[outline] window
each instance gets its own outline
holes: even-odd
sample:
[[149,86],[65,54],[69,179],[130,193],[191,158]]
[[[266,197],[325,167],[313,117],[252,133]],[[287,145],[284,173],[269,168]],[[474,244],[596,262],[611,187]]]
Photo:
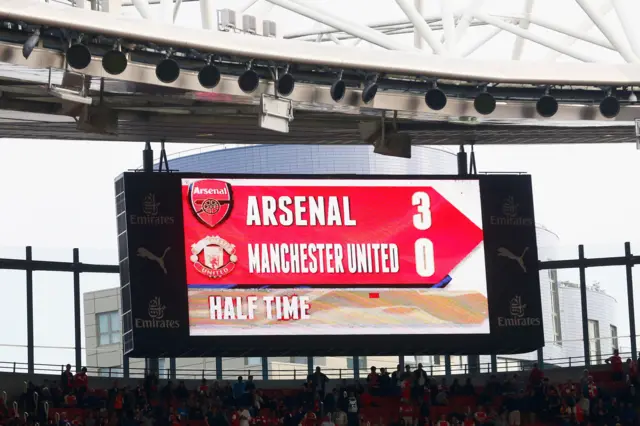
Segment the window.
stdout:
[[617,326],[613,325],[610,325],[611,339],[612,348],[611,352],[612,352],[619,349],[618,342],[618,337]]
[[119,366],[117,367],[100,367],[98,370],[98,376],[101,377],[109,377],[122,378],[123,376],[123,369]]
[[557,274],[557,270],[551,268],[548,272],[551,288],[551,300],[552,316],[553,338],[554,343],[562,346],[562,336],[561,323],[560,310],[558,282]]
[[596,320],[588,320],[589,346],[589,352],[592,364],[596,365],[602,363],[601,356],[601,349],[599,327],[599,322]]
[[290,363],[307,365],[308,359],[307,357],[293,356],[289,358],[289,361]]
[[[362,371],[368,369],[367,364],[367,357],[365,356],[360,356],[359,359],[359,367],[360,371]],[[347,357],[347,369],[352,369],[354,368],[353,357]]]
[[441,359],[440,355],[434,355],[433,358],[433,364],[438,366],[441,365]]
[[100,313],[96,315],[97,319],[98,335],[98,346],[121,343],[121,319],[118,311],[113,311],[111,312]]
[[245,365],[248,366],[261,366],[262,364],[262,358],[260,357],[245,357]]

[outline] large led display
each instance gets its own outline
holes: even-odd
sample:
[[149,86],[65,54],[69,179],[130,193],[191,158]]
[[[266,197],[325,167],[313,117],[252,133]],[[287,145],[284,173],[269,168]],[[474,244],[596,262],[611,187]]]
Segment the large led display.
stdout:
[[121,279],[123,343],[125,354],[136,357],[335,355],[371,354],[496,353],[526,352],[542,347],[543,341],[535,227],[530,175],[441,176],[321,176],[227,175],[164,173],[125,173],[115,184]]
[[474,180],[404,180],[205,179],[182,179],[182,196],[190,329],[191,335],[253,335],[294,334],[310,335],[361,334],[457,334],[489,332],[488,312],[479,183]]

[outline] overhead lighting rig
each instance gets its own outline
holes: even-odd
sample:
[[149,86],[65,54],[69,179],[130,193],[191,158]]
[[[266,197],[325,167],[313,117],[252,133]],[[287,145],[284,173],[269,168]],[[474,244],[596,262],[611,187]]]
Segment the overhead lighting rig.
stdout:
[[[11,28],[26,34],[22,49],[23,56],[28,60],[39,44],[46,43],[49,50],[61,39],[60,49],[65,53],[68,66],[80,72],[89,66],[94,57],[102,57],[102,66],[107,74],[116,76],[124,73],[134,63],[155,64],[155,73],[159,83],[174,84],[184,70],[197,73],[197,79],[203,89],[212,89],[218,86],[223,75],[237,75],[239,88],[246,94],[253,94],[259,88],[261,76],[267,75],[274,66],[286,70],[274,79],[276,93],[287,98],[294,93],[298,82],[311,83],[327,86],[332,101],[341,103],[346,95],[348,87],[361,89],[361,99],[364,104],[370,104],[380,91],[423,91],[425,105],[432,111],[441,111],[447,106],[448,98],[471,100],[478,115],[489,116],[495,112],[499,100],[524,100],[535,101],[537,114],[543,118],[552,118],[557,114],[561,103],[582,103],[589,106],[599,102],[599,111],[603,118],[614,119],[620,114],[621,104],[631,104],[637,102],[632,88],[564,88],[560,85],[540,87],[534,84],[517,86],[487,82],[454,82],[438,81],[428,76],[421,81],[414,76],[385,75],[384,70],[376,72],[361,70],[337,69],[299,64],[275,64],[255,58],[220,56],[215,52],[196,52],[169,46],[160,47],[144,41],[114,39],[107,36],[82,34],[75,31],[58,28],[48,28],[13,22]],[[219,25],[230,31],[235,29],[235,14],[224,10],[219,12]],[[263,27],[268,30],[266,36],[275,36],[275,25],[263,22]],[[253,19],[242,19],[248,32],[253,32]]]

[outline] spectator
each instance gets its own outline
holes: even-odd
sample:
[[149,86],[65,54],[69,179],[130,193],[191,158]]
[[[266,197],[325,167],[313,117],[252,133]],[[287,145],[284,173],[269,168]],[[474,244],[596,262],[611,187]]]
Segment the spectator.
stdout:
[[322,372],[320,367],[316,367],[315,372],[309,375],[307,379],[311,381],[313,388],[314,392],[320,392],[323,396],[325,393],[326,385],[329,381],[328,377]]
[[359,426],[359,407],[357,399],[352,391],[349,395],[347,409],[347,421],[349,426]]
[[376,367],[372,366],[366,380],[367,380],[367,384],[371,395],[376,395],[376,396],[380,395],[380,376],[378,375]]
[[79,406],[84,406],[85,401],[85,397],[88,391],[88,381],[87,368],[83,367],[79,373],[74,376],[74,387],[76,391],[76,395],[78,402]]
[[537,363],[534,363],[531,371],[529,377],[529,382],[530,386],[535,387],[541,386],[542,382],[544,378],[544,371],[540,370]]
[[71,370],[71,365],[67,364],[64,371],[62,373],[60,385],[61,384],[63,395],[67,394],[72,390],[74,381],[74,376]]
[[381,394],[384,395],[391,395],[392,393],[391,379],[389,374],[386,369],[387,368],[381,368],[380,371],[380,384]]
[[615,349],[613,355],[605,361],[607,364],[611,364],[612,368],[612,379],[615,381],[622,381],[624,378],[622,360],[617,349]]
[[462,388],[460,384],[459,383],[459,379],[455,377],[449,389],[450,395],[454,396],[461,395],[462,393]]
[[238,376],[236,381],[233,386],[233,398],[238,402],[242,401],[244,395],[246,390],[246,385],[244,381],[242,376]]
[[394,387],[401,387],[401,383],[402,381],[401,379],[403,375],[403,372],[400,364],[398,364],[395,371],[391,374],[391,385]]
[[472,383],[471,378],[467,378],[464,385],[461,390],[461,394],[467,396],[471,396],[475,395],[475,388]]

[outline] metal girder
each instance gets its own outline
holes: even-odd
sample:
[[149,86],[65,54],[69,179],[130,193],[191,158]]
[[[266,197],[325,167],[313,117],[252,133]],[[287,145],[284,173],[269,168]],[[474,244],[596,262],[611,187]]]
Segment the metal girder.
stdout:
[[[472,100],[450,98],[445,108],[437,113],[433,112],[425,105],[423,93],[380,91],[372,102],[366,104],[362,102],[360,89],[348,89],[342,101],[338,103],[334,102],[330,95],[329,85],[321,86],[313,84],[297,83],[293,92],[289,97],[295,104],[296,109],[306,109],[321,111],[331,111],[344,114],[360,114],[362,110],[378,110],[397,111],[410,117],[423,115],[422,119],[454,117],[484,117],[476,112]],[[156,93],[160,87],[178,89],[189,92],[194,99],[206,101],[208,96],[214,102],[241,103],[257,104],[261,93],[274,93],[273,83],[263,80],[254,95],[248,95],[239,88],[236,77],[225,76],[214,90],[206,90],[200,85],[196,72],[183,70],[176,82],[169,84],[162,83],[157,80],[154,66],[136,63],[130,63],[125,71],[116,78],[103,70],[101,58],[94,57],[90,65],[81,72],[89,76],[140,84],[157,86]],[[63,68],[65,59],[61,53],[39,48],[35,48],[29,60],[25,60],[20,53],[21,46],[7,43],[0,43],[0,57],[11,58],[22,65],[33,63],[37,64],[42,68]],[[498,102],[495,112],[491,114],[491,119],[513,120],[536,119],[535,102],[529,101]],[[551,124],[554,120],[576,121],[587,120],[610,121],[601,116],[597,105],[561,104],[558,113],[550,120],[540,120]],[[623,105],[616,121],[632,121],[637,118],[640,110],[637,106]]]
[[[221,32],[212,38],[209,31],[177,27],[147,20],[143,26],[138,21],[109,14],[74,8],[57,8],[35,0],[3,0],[0,4],[0,18],[17,20],[36,25],[43,25],[123,38],[127,40],[198,50],[207,53],[278,62],[307,64],[340,69],[346,68],[413,76],[424,76],[471,81],[479,81],[541,84],[640,86],[640,64],[591,64],[557,63],[550,67],[533,67],[529,64],[516,61],[473,61],[439,56],[427,57],[421,52],[390,51],[382,55],[376,50],[289,41]],[[10,58],[12,62],[20,58]]]

